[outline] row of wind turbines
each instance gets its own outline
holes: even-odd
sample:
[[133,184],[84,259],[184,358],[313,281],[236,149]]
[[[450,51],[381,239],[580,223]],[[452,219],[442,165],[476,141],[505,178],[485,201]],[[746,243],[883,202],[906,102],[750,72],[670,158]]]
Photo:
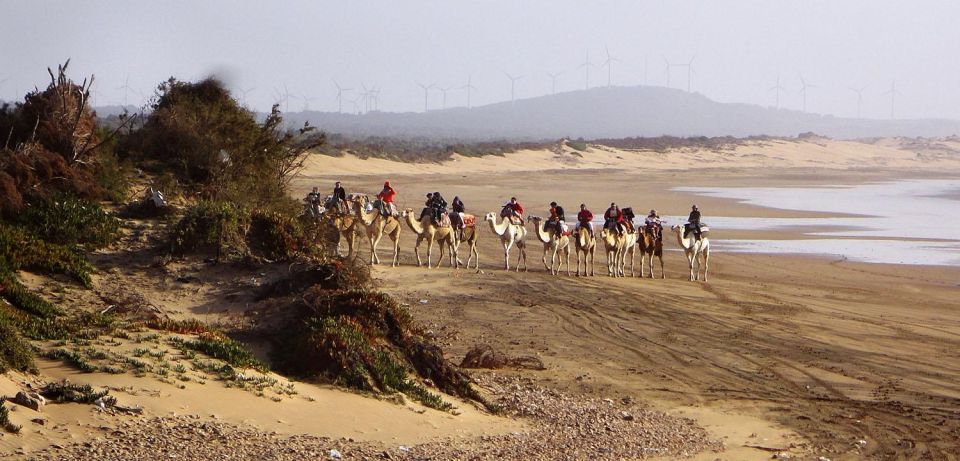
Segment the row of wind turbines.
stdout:
[[[345,87],[335,80],[337,113],[344,113],[344,103],[349,104],[349,112],[359,114],[379,111],[382,89],[375,85],[369,87],[361,81],[358,88]],[[418,81],[413,82],[423,91],[425,112],[430,111],[430,92],[440,93],[440,110],[447,109],[448,93],[453,90],[465,91],[467,109],[472,107],[472,93],[477,90],[471,74],[462,86],[438,86],[437,82],[425,83]],[[576,70],[583,71],[584,89],[591,89],[591,69],[606,69],[606,87],[612,87],[614,64],[625,62],[611,54],[609,48],[604,46],[605,59],[598,64],[593,62],[589,50]],[[685,71],[687,92],[692,92],[692,79],[695,74],[694,67],[695,56],[684,62],[672,61],[665,56],[661,56],[663,61],[663,76],[666,88],[672,88],[674,73]],[[281,106],[284,112],[289,112],[291,99],[302,101],[302,111],[310,110],[310,104],[319,98],[291,93],[285,83],[281,88],[273,88],[272,100]],[[143,92],[130,85],[130,79],[128,75],[122,84],[114,89],[122,94],[122,100],[115,103],[128,106],[132,95],[145,104],[148,99]],[[807,82],[803,75],[798,73],[799,85],[797,92],[801,97],[803,112],[807,112],[808,91],[820,87]],[[766,90],[774,96],[774,108],[781,109],[781,94],[794,91],[781,85],[781,76],[777,75],[776,84]],[[903,95],[897,90],[895,80],[882,95],[890,97],[890,118],[895,119],[896,98]],[[510,103],[516,102],[517,82],[528,76],[502,72],[510,85]],[[866,86],[845,88],[856,95],[856,113],[858,119],[862,118],[862,110]],[[561,72],[545,72],[550,81],[550,94],[557,94],[557,80],[565,74]],[[258,88],[233,88],[243,105],[247,104],[248,95]],[[642,82],[648,86],[649,66],[648,58],[644,56]],[[92,91],[94,105],[104,96],[95,86]],[[10,77],[0,80],[0,86],[7,81]],[[355,96],[346,98],[351,93]]]
[[[438,86],[436,82],[426,84],[419,81],[414,82],[424,93],[424,112],[430,111],[430,94],[433,89],[441,94],[441,110],[446,109],[448,92],[452,90],[466,90],[466,108],[472,108],[471,93],[477,89],[472,83],[472,76],[468,76],[466,84],[462,86]],[[613,87],[613,71],[614,63],[622,63],[622,60],[612,55],[607,47],[604,47],[605,59],[598,64],[592,62],[588,50],[583,61],[576,68],[584,72],[584,89],[591,89],[590,68],[606,69],[607,78],[606,87]],[[672,61],[665,56],[661,56],[664,64],[663,72],[666,88],[673,88],[671,80],[677,69],[686,73],[686,92],[692,92],[692,78],[696,73],[693,68],[695,56],[684,62]],[[802,105],[801,112],[807,112],[808,90],[820,87],[808,83],[802,74],[798,73],[799,85],[797,92],[801,97]],[[781,106],[781,93],[792,91],[781,84],[781,78],[779,74],[776,79],[776,84],[767,90],[775,95],[774,107],[779,110]],[[890,118],[895,119],[895,109],[896,97],[903,94],[896,89],[896,83],[894,80],[889,89],[881,94],[890,97]],[[517,82],[527,76],[502,72],[510,84],[510,103],[515,102]],[[845,88],[856,94],[857,118],[862,118],[862,108],[866,86]],[[550,94],[557,94],[557,81],[565,72],[545,72],[550,80]],[[343,93],[350,90],[334,82],[337,89],[338,114],[343,112]],[[360,111],[357,104],[358,100],[366,101],[369,96],[366,86],[355,100],[348,101],[354,104],[355,112],[359,114],[370,110]],[[648,57],[643,58],[643,85],[648,85],[649,69]]]

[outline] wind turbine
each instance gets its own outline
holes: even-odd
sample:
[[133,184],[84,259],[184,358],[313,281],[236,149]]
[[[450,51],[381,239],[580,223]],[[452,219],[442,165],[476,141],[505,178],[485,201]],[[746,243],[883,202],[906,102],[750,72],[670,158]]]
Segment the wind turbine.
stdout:
[[606,66],[608,71],[608,87],[612,86],[612,62],[619,62],[620,60],[611,56],[608,49],[605,45],[605,52],[607,57],[605,61],[601,65],[601,67]]
[[662,56],[663,59],[665,63],[666,85],[667,88],[671,88],[670,80],[671,74],[671,69],[674,65],[664,56]]
[[691,77],[692,73],[694,73],[692,70],[692,64],[695,58],[695,56],[694,56],[685,64],[681,65],[687,67],[687,92],[690,93],[691,91]]
[[381,89],[377,87],[373,87],[370,91],[370,95],[372,103],[372,110],[376,112],[379,111],[379,98]]
[[467,84],[459,88],[464,89],[466,89],[467,97],[467,109],[471,108],[471,90],[477,89],[471,84],[472,76],[468,76]]
[[452,87],[438,87],[438,90],[441,91],[442,95],[442,109],[446,109],[447,92],[452,89],[454,88]]
[[559,76],[562,75],[562,72],[554,73],[549,73],[548,71],[547,76],[548,74],[551,78],[551,82],[552,82],[551,86],[552,90],[551,89],[551,94],[555,94],[556,92],[556,81]]
[[428,100],[429,90],[434,87],[435,87],[436,83],[432,83],[428,85],[425,85],[419,82],[416,82],[417,85],[421,87],[424,91],[424,112],[428,112]]
[[289,112],[289,100],[291,96],[296,96],[289,93],[287,85],[283,83],[283,90],[281,93],[278,89],[274,88],[275,95],[278,101],[278,103],[282,102],[284,107],[283,112]]
[[861,110],[863,98],[863,92],[868,86],[864,86],[860,88],[847,87],[849,90],[855,92],[857,95],[857,119],[861,119]]
[[893,120],[894,118],[895,98],[898,94],[902,95],[896,88],[896,83],[894,80],[891,84],[891,89],[883,93],[885,95],[889,94],[891,98],[890,107],[890,119]]
[[768,91],[776,91],[776,108],[779,109],[780,107],[780,96],[781,90],[786,90],[780,84],[780,77],[778,74],[776,82],[776,85],[768,89]]
[[369,90],[361,80],[360,85],[363,90],[360,94],[362,98],[363,102],[364,112],[370,112],[370,105],[373,95],[370,89]]
[[585,89],[589,89],[589,69],[593,64],[590,62],[589,51],[587,51],[585,61],[577,68],[584,68],[586,76],[585,81]]
[[337,94],[336,98],[338,103],[338,113],[342,113],[343,93],[352,90],[351,88],[342,88],[339,84],[335,81],[333,82],[337,89]]
[[816,86],[808,84],[807,83],[801,74],[799,77],[801,84],[801,88],[799,92],[802,94],[802,108],[803,112],[807,112],[807,88],[816,88]]
[[[125,108],[128,104],[128,94],[130,90],[139,93],[139,91],[129,86],[129,75],[127,75],[123,85],[117,88],[119,90],[123,90],[124,94],[123,105]],[[142,97],[142,92],[141,95]]]
[[251,87],[247,89],[238,88],[237,91],[241,93],[242,97],[242,98],[241,102],[243,106],[247,106],[247,94],[251,92],[256,89],[255,87]]
[[515,82],[518,80],[523,78],[525,76],[519,75],[521,76],[512,76],[511,74],[504,72],[504,73],[509,80],[510,78],[511,84],[511,102],[512,104],[515,100]]
[[314,101],[318,99],[316,97],[302,96],[296,96],[296,98],[302,100],[303,102],[303,106],[302,111],[306,112],[309,111],[309,105],[310,101]]

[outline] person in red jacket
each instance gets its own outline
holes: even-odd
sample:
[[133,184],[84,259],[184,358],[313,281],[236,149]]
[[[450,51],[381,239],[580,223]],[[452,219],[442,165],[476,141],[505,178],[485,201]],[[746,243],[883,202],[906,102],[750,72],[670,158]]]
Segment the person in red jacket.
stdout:
[[391,186],[389,181],[385,181],[384,186],[381,192],[377,194],[377,198],[383,203],[384,208],[383,212],[393,216],[397,215],[395,206],[393,202],[396,193],[395,189]]
[[578,231],[581,227],[588,229],[589,233],[593,236],[593,230],[592,221],[594,217],[592,212],[586,208],[585,204],[581,204],[577,217],[578,222],[577,229]]
[[510,219],[511,223],[518,224],[523,224],[523,218],[522,216],[524,211],[522,206],[514,196],[503,207],[501,214],[502,217],[506,217]]
[[622,234],[625,227],[621,227],[621,225],[625,225],[625,219],[623,214],[619,207],[615,203],[611,203],[611,206],[606,211],[604,215],[605,223],[604,227],[608,229],[614,230],[620,234]]

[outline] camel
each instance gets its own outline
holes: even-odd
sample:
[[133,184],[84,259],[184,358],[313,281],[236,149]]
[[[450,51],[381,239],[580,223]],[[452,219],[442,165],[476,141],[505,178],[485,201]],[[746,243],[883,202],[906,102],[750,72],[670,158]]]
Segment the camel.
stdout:
[[347,214],[342,214],[334,211],[329,213],[331,221],[338,233],[337,245],[335,249],[335,256],[340,256],[340,247],[341,241],[346,241],[348,248],[348,253],[346,257],[348,260],[354,256],[355,248],[356,227],[357,221],[354,216]]
[[694,238],[684,237],[684,227],[680,225],[674,225],[671,229],[675,232],[677,239],[687,258],[690,272],[689,281],[695,281],[699,280],[699,270],[701,265],[703,269],[703,274],[702,281],[707,282],[707,276],[709,253],[709,239],[704,235],[699,241]]
[[577,255],[577,268],[576,275],[580,276],[581,257],[583,258],[584,272],[584,276],[595,276],[594,260],[596,247],[596,240],[588,228],[581,226],[576,233],[575,243]]
[[641,235],[638,239],[637,246],[638,244],[641,254],[641,273],[640,278],[644,277],[644,261],[647,257],[649,261],[649,278],[655,278],[654,273],[654,257],[659,259],[661,271],[661,279],[665,279],[664,266],[662,254],[663,248],[662,238],[657,238],[651,228],[644,226],[641,231]]
[[439,246],[440,256],[437,263],[438,268],[443,258],[444,246],[448,248],[451,260],[449,265],[454,268],[455,262],[454,245],[455,233],[452,227],[439,227],[434,224],[430,216],[424,216],[420,221],[414,220],[414,209],[408,208],[401,212],[408,226],[417,236],[415,247],[415,251],[418,267],[423,265],[419,252],[419,248],[422,242],[426,239],[428,245],[427,252],[427,267],[432,269],[432,249],[435,241]]
[[474,224],[464,228],[462,232],[462,238],[457,231],[453,232],[454,241],[453,250],[454,258],[456,262],[456,267],[459,268],[461,264],[459,257],[459,248],[462,243],[468,244],[468,258],[465,265],[469,269],[471,260],[476,256],[476,271],[480,274],[479,263],[479,254],[477,245],[480,233],[478,229],[473,215],[467,214],[463,217],[468,222],[472,220]]
[[605,227],[602,231],[601,238],[604,244],[607,259],[608,275],[614,277],[620,277],[624,276],[620,262],[623,258],[625,251],[625,244],[626,242],[625,235],[620,234]]
[[[528,220],[534,223],[536,235],[543,244],[543,250],[542,261],[547,269],[551,271],[551,275],[557,275],[564,262],[564,258],[566,258],[567,275],[570,275],[569,267],[570,249],[570,238],[567,234],[558,238],[555,232],[545,232],[542,218],[534,216],[530,216]],[[551,254],[551,261],[549,267],[546,262],[546,256],[549,251]],[[556,268],[553,267],[556,261]]]
[[624,239],[624,248],[621,254],[620,265],[619,269],[621,276],[625,276],[625,266],[627,253],[630,255],[631,263],[631,277],[635,277],[635,263],[636,249],[639,238],[640,231],[635,228],[633,231],[624,231],[623,237]]
[[382,213],[378,210],[374,210],[370,212],[366,212],[358,199],[355,204],[355,218],[364,228],[370,247],[371,252],[370,265],[381,263],[377,254],[377,247],[380,241],[385,234],[389,236],[394,245],[394,251],[393,260],[391,266],[394,267],[398,266],[400,246],[399,239],[402,228],[398,219],[394,216],[384,217]]
[[520,261],[523,261],[524,270],[527,271],[526,255],[525,244],[523,240],[526,236],[527,232],[523,224],[515,224],[505,217],[497,224],[495,213],[490,212],[485,215],[485,221],[488,221],[493,232],[499,237],[504,250],[505,264],[505,270],[509,270],[509,253],[512,247],[516,245],[519,251],[516,267],[516,271],[520,271]]

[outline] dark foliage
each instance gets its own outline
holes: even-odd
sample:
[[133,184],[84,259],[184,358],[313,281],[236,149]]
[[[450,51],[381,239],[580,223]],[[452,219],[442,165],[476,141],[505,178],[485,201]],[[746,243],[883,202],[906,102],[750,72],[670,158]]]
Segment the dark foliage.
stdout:
[[427,138],[368,137],[360,139],[337,134],[332,134],[328,142],[315,151],[321,154],[332,156],[341,156],[345,153],[364,158],[381,158],[405,162],[438,162],[450,159],[454,153],[469,157],[479,157],[489,155],[502,156],[507,153],[525,149],[540,149],[550,147],[545,143],[499,141],[473,142]]
[[172,78],[159,86],[153,109],[142,128],[126,138],[121,147],[156,172],[173,172],[182,183],[204,200],[225,200],[254,207],[269,206],[289,201],[285,189],[293,176],[301,167],[306,151],[323,143],[324,136],[306,137],[314,128],[307,126],[295,133],[281,130],[282,118],[276,105],[263,123],[258,123],[253,113],[236,102],[220,81],[211,78],[194,83],[183,82]]
[[42,200],[26,208],[20,215],[17,221],[32,233],[47,242],[66,245],[81,244],[89,248],[99,248],[114,242],[119,234],[119,220],[104,211],[99,204],[76,198],[70,195],[59,193]]
[[484,402],[481,396],[472,388],[468,377],[444,359],[442,351],[428,340],[414,323],[409,313],[386,294],[362,290],[327,290],[316,286],[303,293],[302,298],[287,309],[290,316],[280,329],[284,334],[276,339],[273,356],[278,369],[298,377],[316,378],[367,391],[382,393],[403,393],[429,406],[444,409],[449,407],[439,396],[426,390],[411,374],[430,380],[441,390],[462,397]]
[[268,371],[268,367],[256,358],[246,346],[218,332],[208,331],[200,334],[196,340],[184,340],[174,339],[174,345],[179,348],[192,350],[203,353],[211,357],[222,360],[233,367],[244,368],[252,368],[263,372]]
[[95,391],[90,385],[78,385],[63,381],[63,382],[47,384],[40,392],[41,395],[54,402],[62,403],[67,402],[92,404],[102,400],[105,406],[110,407],[116,405],[116,397],[110,396],[108,390]]
[[752,140],[768,140],[773,138],[765,136],[757,136],[746,138],[737,138],[729,136],[717,137],[692,137],[686,138],[670,136],[662,136],[658,137],[633,137],[613,139],[599,139],[591,140],[590,144],[597,144],[614,148],[640,150],[650,150],[658,152],[665,152],[672,149],[704,149],[715,150],[730,149]]
[[0,313],[0,374],[10,370],[27,371],[35,369],[30,347],[20,335],[12,321],[7,317]]

